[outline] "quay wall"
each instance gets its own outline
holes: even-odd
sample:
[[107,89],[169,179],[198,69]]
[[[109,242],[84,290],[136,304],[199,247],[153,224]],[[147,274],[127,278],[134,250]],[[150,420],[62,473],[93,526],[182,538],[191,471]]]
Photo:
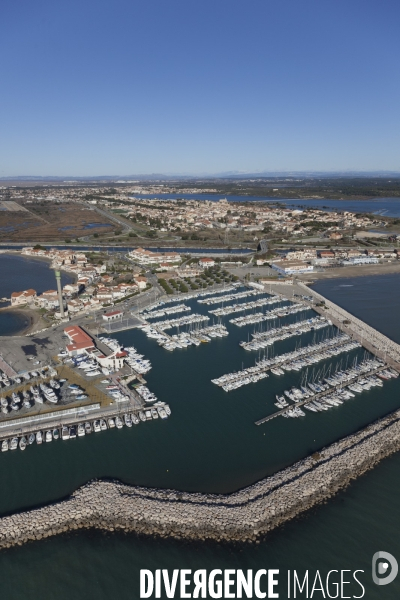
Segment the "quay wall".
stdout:
[[[329,318],[343,331],[350,334],[362,344],[366,348],[392,366],[398,371],[400,367],[400,345],[355,316],[337,305],[302,282],[296,281],[297,285],[317,300],[324,303],[326,308],[322,309],[314,305],[313,309],[327,318]],[[345,325],[342,321],[349,321]]]
[[142,534],[199,540],[234,541],[254,541],[276,527],[331,496],[390,454],[400,449],[400,409],[355,433],[273,475],[237,492],[227,495],[219,495],[179,492],[175,490],[152,489],[128,486],[116,481],[95,480],[80,488],[65,500],[33,510],[0,518],[0,548],[6,548],[69,531],[85,528],[96,528],[111,531],[130,531]]

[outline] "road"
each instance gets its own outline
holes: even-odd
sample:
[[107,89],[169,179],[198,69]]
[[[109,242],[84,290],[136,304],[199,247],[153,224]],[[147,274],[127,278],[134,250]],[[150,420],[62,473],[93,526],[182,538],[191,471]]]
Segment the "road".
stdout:
[[89,207],[108,219],[122,226],[125,231],[130,231],[134,229],[132,225],[131,225],[124,219],[115,214],[100,208],[97,206],[87,204],[88,208]]

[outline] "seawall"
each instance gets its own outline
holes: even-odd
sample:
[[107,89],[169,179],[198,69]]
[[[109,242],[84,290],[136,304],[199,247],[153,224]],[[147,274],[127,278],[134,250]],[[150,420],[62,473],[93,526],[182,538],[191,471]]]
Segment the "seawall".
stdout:
[[82,487],[65,500],[33,510],[0,518],[0,549],[70,531],[85,528],[96,528],[110,531],[121,530],[150,535],[201,540],[211,539],[218,541],[253,541],[271,530],[331,496],[390,454],[400,449],[400,409],[363,429],[325,448],[321,451],[253,485],[228,495],[213,495],[133,487],[112,481],[93,481]]

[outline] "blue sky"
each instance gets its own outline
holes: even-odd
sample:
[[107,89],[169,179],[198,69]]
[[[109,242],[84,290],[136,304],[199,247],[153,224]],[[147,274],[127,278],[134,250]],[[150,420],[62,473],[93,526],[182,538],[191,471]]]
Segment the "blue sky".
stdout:
[[0,175],[121,175],[155,173],[201,174],[230,171],[341,170],[400,170],[400,37],[398,32],[400,13],[399,0],[78,0],[1,0],[0,78]]

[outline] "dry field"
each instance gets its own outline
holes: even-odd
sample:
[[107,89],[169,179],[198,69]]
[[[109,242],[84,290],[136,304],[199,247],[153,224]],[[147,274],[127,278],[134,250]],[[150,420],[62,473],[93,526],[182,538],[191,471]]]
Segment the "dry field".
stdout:
[[16,203],[0,203],[0,242],[14,242],[18,243],[62,241],[69,239],[81,238],[96,233],[111,233],[116,229],[116,225],[100,214],[79,203],[64,203],[60,204],[36,203],[20,205]]

